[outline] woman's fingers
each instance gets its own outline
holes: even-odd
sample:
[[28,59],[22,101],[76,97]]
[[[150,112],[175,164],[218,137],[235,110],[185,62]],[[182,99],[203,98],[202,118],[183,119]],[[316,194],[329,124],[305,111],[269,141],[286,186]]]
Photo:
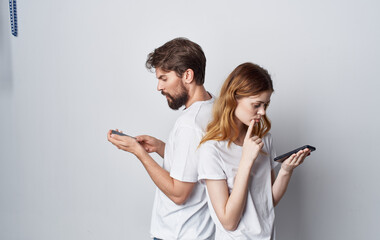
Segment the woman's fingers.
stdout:
[[253,120],[252,119],[249,125],[248,130],[247,130],[245,138],[246,140],[250,138],[252,133],[253,128],[255,121]]
[[297,154],[292,154],[290,157],[289,165],[295,164],[295,163],[297,160]]
[[310,154],[310,150],[308,149],[303,149],[305,150],[300,150],[300,151],[291,155],[288,159],[283,162],[282,169],[284,169],[286,171],[291,171],[297,167],[304,162],[304,159]]
[[297,166],[303,163],[304,159],[310,154],[310,150],[308,149],[303,149],[305,150],[300,150],[297,154],[297,161],[295,163]]

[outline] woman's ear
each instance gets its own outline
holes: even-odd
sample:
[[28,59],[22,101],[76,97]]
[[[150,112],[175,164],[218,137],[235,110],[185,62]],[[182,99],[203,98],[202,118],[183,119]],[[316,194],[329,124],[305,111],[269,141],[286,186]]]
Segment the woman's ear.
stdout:
[[190,84],[194,79],[194,72],[193,70],[189,68],[189,69],[186,70],[183,74],[183,75],[182,79],[184,83]]

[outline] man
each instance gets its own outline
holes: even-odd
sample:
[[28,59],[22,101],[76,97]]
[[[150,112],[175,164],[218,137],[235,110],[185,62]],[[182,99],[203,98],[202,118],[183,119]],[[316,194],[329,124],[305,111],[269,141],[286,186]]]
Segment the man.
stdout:
[[[152,214],[151,227],[151,236],[155,239],[192,239],[196,240],[207,239],[213,239],[214,231],[214,225],[208,211],[205,189],[203,185],[198,183],[197,164],[198,166],[197,148],[212,114],[212,106],[214,99],[204,88],[204,83],[206,59],[201,47],[197,44],[185,38],[176,38],[166,43],[149,54],[145,65],[150,70],[154,68],[158,82],[157,90],[161,92],[167,99],[169,107],[176,110],[183,106],[185,108],[172,129],[167,143],[150,136],[142,135],[135,138],[108,133],[108,140],[120,149],[133,153],[141,162],[157,187]],[[164,160],[161,168],[148,153],[157,152]]]

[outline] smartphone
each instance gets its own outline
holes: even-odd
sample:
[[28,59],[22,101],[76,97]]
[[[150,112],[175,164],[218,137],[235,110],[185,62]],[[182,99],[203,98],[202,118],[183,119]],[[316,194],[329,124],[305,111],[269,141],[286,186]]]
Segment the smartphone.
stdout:
[[307,145],[300,147],[289,152],[281,155],[273,159],[275,160],[273,161],[282,162],[292,155],[292,154],[297,153],[297,152],[306,148],[308,148],[311,152],[316,150],[316,148],[310,145]]
[[112,129],[111,133],[114,134],[122,136],[126,136],[134,138],[136,138],[129,135],[123,133],[113,130]]

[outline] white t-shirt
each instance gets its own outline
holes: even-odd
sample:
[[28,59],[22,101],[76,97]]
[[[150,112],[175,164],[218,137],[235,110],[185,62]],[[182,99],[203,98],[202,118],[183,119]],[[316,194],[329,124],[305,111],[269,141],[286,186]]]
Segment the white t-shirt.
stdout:
[[[208,198],[209,209],[212,217],[216,225],[216,230],[215,239],[221,240],[244,239],[265,240],[274,239],[274,221],[275,215],[272,197],[271,170],[278,164],[272,160],[276,155],[275,151],[272,145],[272,138],[269,132],[262,140],[264,144],[263,151],[268,154],[266,155],[260,153],[251,170],[251,176],[245,209],[236,231],[228,231],[224,229],[215,212],[209,197]],[[212,140],[202,144],[199,149],[199,180],[202,180],[202,184],[205,184],[204,179],[210,179],[215,180],[226,179],[229,191],[231,193],[241,158],[242,154],[242,147],[232,143],[228,148],[228,141],[216,141]]]
[[185,109],[177,120],[171,132],[165,147],[165,153],[163,163],[163,168],[169,172],[171,177],[183,182],[197,182],[194,187],[191,194],[184,204],[178,205],[173,202],[157,187],[156,190],[151,223],[151,236],[161,239],[170,240],[174,239],[193,240],[213,239],[215,230],[215,226],[210,216],[207,204],[207,198],[204,184],[198,183],[198,155],[197,148],[212,115],[212,107],[215,97],[211,99],[206,101],[199,101],[192,104],[189,108]]

